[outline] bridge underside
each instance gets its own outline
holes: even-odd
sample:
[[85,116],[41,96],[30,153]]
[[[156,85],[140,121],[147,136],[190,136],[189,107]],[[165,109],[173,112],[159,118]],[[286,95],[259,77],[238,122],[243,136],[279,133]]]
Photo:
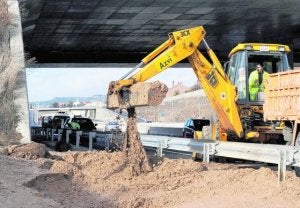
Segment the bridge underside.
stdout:
[[111,0],[107,1],[99,0],[20,0],[23,9],[23,34],[26,51],[36,58],[39,63],[76,63],[137,62],[143,57],[166,39],[169,32],[180,29],[203,25],[207,31],[207,41],[221,59],[225,59],[231,48],[240,42],[262,42],[287,44],[292,48],[294,61],[300,63],[300,0],[257,0],[251,1],[229,0],[126,0]]

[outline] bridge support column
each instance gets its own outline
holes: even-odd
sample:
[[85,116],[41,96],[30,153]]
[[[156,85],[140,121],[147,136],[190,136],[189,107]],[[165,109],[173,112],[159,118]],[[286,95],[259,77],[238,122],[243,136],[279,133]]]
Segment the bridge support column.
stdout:
[[29,122],[29,117],[28,102],[26,81],[25,66],[25,61],[24,57],[22,33],[21,19],[18,1],[16,0],[7,0],[8,7],[8,11],[10,16],[10,25],[9,30],[10,42],[9,40],[11,58],[10,71],[13,73],[17,73],[16,78],[16,87],[14,91],[15,101],[14,101],[17,107],[17,112],[19,119],[16,130],[16,133],[21,134],[21,138],[20,143],[27,143],[31,141],[30,135]]

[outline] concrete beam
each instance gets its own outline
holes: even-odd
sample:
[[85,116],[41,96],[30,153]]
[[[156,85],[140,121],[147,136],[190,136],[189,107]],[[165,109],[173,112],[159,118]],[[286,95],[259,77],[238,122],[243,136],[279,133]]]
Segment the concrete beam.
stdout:
[[16,132],[22,134],[21,143],[26,143],[30,142],[29,118],[28,107],[28,102],[26,81],[24,53],[23,48],[22,30],[20,12],[18,2],[17,0],[8,0],[8,10],[11,19],[9,35],[10,33],[10,50],[12,62],[11,69],[9,70],[18,72],[17,75],[17,79],[16,88],[14,92],[16,98],[15,103],[18,108],[18,115],[20,119],[17,127]]

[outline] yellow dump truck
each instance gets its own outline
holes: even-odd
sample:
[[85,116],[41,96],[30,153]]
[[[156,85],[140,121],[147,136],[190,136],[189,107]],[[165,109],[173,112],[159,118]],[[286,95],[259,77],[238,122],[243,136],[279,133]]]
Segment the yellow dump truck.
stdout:
[[[165,95],[159,95],[159,92],[165,92],[164,87],[160,86],[155,90],[145,84],[147,80],[184,59],[187,58],[192,67],[218,118],[219,122],[218,128],[214,128],[219,133],[214,133],[213,139],[225,141],[247,141],[265,143],[275,143],[280,144],[291,143],[296,140],[298,118],[287,117],[283,118],[278,115],[272,117],[270,113],[274,111],[272,98],[279,93],[283,96],[292,97],[291,90],[287,91],[278,89],[276,93],[268,82],[269,77],[273,87],[279,84],[274,77],[278,77],[282,74],[293,74],[290,70],[287,55],[290,51],[288,46],[280,44],[252,43],[247,43],[239,44],[233,48],[229,55],[230,60],[223,67],[213,51],[208,45],[204,38],[206,33],[204,27],[197,27],[178,31],[170,33],[167,40],[142,60],[134,69],[119,80],[111,82],[109,87],[107,108],[129,108],[139,106],[146,106],[154,103],[159,104],[156,100],[161,100]],[[201,52],[198,48],[201,43],[207,50]],[[262,75],[259,66],[263,68],[263,74]],[[298,101],[293,101],[296,106],[299,99],[298,94]],[[295,83],[299,80],[299,76],[297,76]],[[282,97],[277,100],[285,99]]]

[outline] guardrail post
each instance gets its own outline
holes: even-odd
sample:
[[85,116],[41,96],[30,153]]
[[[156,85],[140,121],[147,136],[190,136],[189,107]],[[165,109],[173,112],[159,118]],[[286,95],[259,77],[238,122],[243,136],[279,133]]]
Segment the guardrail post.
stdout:
[[105,150],[108,151],[109,151],[110,147],[110,143],[111,143],[110,139],[107,134],[106,136],[105,134],[104,139],[105,137],[105,143],[104,141],[105,145]]
[[80,139],[81,134],[82,136],[82,131],[76,131],[76,149],[80,148],[79,147]]
[[73,130],[70,129],[66,130],[66,143],[69,143],[69,135],[73,132],[71,131]]
[[51,139],[52,143],[54,140],[54,132],[57,130],[55,129],[51,129]]
[[49,133],[50,129],[48,128],[45,129],[46,135],[45,139],[48,141]]
[[61,135],[62,137],[61,133],[63,132],[63,129],[58,129],[58,141],[62,140],[61,139]]
[[89,132],[89,150],[90,150],[94,149],[92,147],[93,142],[93,138],[96,136],[96,132]]
[[203,149],[203,162],[208,163],[209,163],[209,158],[210,160],[209,155],[209,144],[204,144]]
[[163,142],[164,141],[160,140],[158,142],[157,150],[157,154],[159,157],[163,157]]
[[287,159],[286,151],[280,150],[279,153],[278,171],[278,182],[284,181],[285,180],[286,172],[286,157]]

